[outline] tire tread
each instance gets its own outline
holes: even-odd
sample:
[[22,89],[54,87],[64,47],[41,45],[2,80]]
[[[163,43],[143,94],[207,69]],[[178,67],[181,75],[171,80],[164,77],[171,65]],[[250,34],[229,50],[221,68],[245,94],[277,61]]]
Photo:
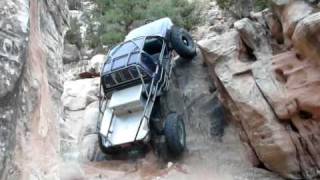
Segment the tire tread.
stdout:
[[[181,120],[178,115],[174,113],[173,114],[169,114],[166,120],[165,125],[164,131],[169,151],[175,155],[179,155],[183,152],[185,148],[184,146],[180,144],[180,142],[178,134],[178,121],[182,121],[183,124],[182,118]],[[185,133],[185,129],[184,127],[184,131]]]

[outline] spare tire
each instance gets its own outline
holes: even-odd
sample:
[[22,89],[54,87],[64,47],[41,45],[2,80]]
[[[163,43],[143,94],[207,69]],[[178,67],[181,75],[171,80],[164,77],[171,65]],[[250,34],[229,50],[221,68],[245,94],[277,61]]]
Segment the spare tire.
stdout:
[[173,26],[171,30],[170,40],[174,50],[182,57],[187,59],[191,59],[195,57],[196,55],[196,46],[190,34],[184,29],[179,27]]

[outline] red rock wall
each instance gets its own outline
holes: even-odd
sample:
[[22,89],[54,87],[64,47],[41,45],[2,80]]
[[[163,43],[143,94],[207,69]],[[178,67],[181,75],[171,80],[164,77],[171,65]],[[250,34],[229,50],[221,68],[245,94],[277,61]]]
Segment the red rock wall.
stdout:
[[[198,42],[201,48],[219,91],[221,100],[229,111],[240,128],[241,138],[248,150],[249,159],[255,165],[262,163],[264,167],[278,173],[286,178],[293,179],[307,178],[305,179],[317,178],[320,167],[320,151],[319,147],[320,133],[320,124],[319,120],[320,112],[320,69],[319,65],[320,59],[320,15],[316,8],[304,1],[273,1],[273,13],[264,10],[261,14],[266,23],[256,22],[257,17],[237,21],[234,26],[238,33],[233,39],[229,32],[217,37]],[[237,36],[241,37],[241,42],[237,41]],[[220,41],[228,43],[221,45]],[[232,49],[233,46],[238,48]]]
[[0,78],[0,160],[0,180],[11,179],[17,180],[20,179],[59,179],[59,150],[60,152],[58,125],[61,114],[60,98],[62,90],[62,78],[61,74],[62,66],[63,39],[68,23],[68,11],[67,2],[63,0],[8,0],[0,2],[0,69],[3,74]]

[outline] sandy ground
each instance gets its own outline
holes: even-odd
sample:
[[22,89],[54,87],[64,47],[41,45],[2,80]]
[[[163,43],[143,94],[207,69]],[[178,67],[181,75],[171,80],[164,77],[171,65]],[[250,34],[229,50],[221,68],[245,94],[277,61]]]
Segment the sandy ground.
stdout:
[[113,160],[98,162],[94,162],[87,164],[82,164],[80,168],[83,170],[83,178],[69,178],[72,179],[92,179],[133,180],[137,179],[150,180],[166,179],[170,180],[183,179],[199,180],[216,179],[231,180],[278,179],[282,179],[274,174],[265,170],[251,167],[251,166],[245,158],[245,154],[242,146],[239,141],[237,133],[233,127],[227,127],[222,140],[214,140],[211,138],[206,137],[201,133],[191,129],[188,133],[188,139],[187,137],[188,147],[186,153],[178,160],[164,164],[160,163],[152,151],[148,152],[145,157],[135,160],[130,159],[124,160]]

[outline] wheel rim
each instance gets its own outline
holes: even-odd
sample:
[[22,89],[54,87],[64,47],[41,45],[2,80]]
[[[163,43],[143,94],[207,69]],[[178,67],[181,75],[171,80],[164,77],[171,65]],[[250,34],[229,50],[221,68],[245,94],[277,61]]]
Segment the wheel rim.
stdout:
[[185,144],[185,132],[184,127],[182,121],[177,121],[179,122],[178,125],[178,129],[179,141],[182,146],[186,145]]
[[188,46],[189,46],[189,41],[187,37],[183,36],[182,35],[182,40],[185,45]]

